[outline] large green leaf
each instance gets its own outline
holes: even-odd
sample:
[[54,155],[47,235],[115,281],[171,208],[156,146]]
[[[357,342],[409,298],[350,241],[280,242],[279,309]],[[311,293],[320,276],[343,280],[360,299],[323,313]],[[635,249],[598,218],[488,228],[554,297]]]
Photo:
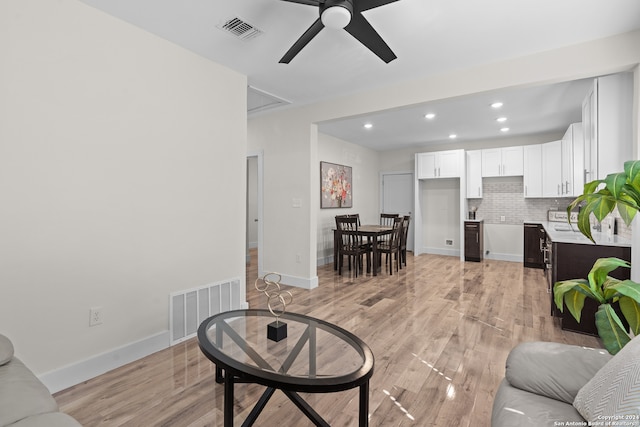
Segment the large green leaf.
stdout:
[[631,298],[626,296],[622,296],[619,300],[620,308],[624,317],[628,323],[631,331],[636,337],[640,332],[640,306],[637,301]]
[[614,199],[618,199],[619,198],[623,188],[627,181],[627,174],[623,173],[608,174],[605,180],[606,186],[609,192]]
[[605,291],[605,296],[608,302],[615,297],[619,297],[624,296],[632,299],[638,303],[640,303],[640,284],[637,283],[631,280],[627,280],[621,281],[616,279],[610,278],[610,280],[605,283],[606,290]]
[[595,193],[600,185],[601,184],[605,183],[605,181],[603,180],[596,180],[589,182],[584,185],[584,189],[583,194],[586,195]]
[[564,296],[564,301],[570,313],[571,313],[578,323],[580,323],[581,317],[581,313],[584,306],[584,302],[586,298],[585,294],[574,288],[566,292]]
[[[620,198],[623,201],[628,201],[629,204],[638,207],[640,204],[640,192],[638,188],[633,186],[628,182],[623,185],[622,191],[623,193]],[[640,180],[640,174],[639,177]]]
[[616,287],[617,284],[621,282],[621,280],[614,278],[608,275],[602,286],[604,302],[610,303],[615,301],[620,296],[621,296]]
[[587,204],[586,209],[592,212],[598,221],[601,221],[608,215],[613,211],[616,205],[616,198],[612,196],[608,189],[603,189],[589,196],[589,199]]
[[631,160],[633,161],[628,161],[624,163],[624,171],[628,178],[628,182],[637,189],[640,189],[640,160]]
[[[621,218],[622,218],[626,225],[629,226],[633,220],[633,219],[640,208],[638,201],[631,197],[631,193],[625,192],[620,198],[617,203],[617,208]],[[636,196],[640,197],[640,194],[635,194],[634,197]]]
[[554,301],[557,307],[563,312],[564,306],[563,302],[564,296],[569,291],[581,289],[584,295],[596,300],[598,299],[593,296],[589,286],[587,279],[573,279],[575,280],[570,280],[558,282],[555,283],[553,288],[554,296]]
[[[615,257],[610,257],[608,258],[600,258],[596,260],[588,276],[590,287],[594,292],[598,292],[601,297],[605,297],[602,293],[602,286],[607,279],[609,273],[619,267],[631,268],[629,262]],[[599,301],[604,302],[604,299]]]
[[595,243],[595,241],[592,236],[591,231],[590,215],[590,211],[585,208],[579,212],[578,217],[578,227],[582,234],[590,240]]
[[631,339],[625,331],[621,321],[613,309],[610,304],[601,304],[598,309],[595,315],[598,333],[603,342],[604,347],[612,354],[615,354],[627,344]]

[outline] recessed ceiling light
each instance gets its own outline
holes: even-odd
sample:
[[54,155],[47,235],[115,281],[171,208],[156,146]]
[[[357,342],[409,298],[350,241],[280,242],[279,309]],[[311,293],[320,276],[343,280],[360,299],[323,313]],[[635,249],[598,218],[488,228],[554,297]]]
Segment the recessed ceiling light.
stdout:
[[500,129],[502,133],[503,132],[508,132],[510,129],[507,127],[502,128]]
[[433,113],[429,113],[425,115],[425,118],[430,120],[434,118],[435,118],[435,114]]
[[449,137],[451,139],[456,139],[457,137],[457,135],[455,134],[450,134]]
[[508,119],[505,117],[500,117],[496,119],[496,121],[501,123],[506,121]]
[[492,104],[491,103],[491,107],[495,109],[501,108],[503,105],[503,103],[501,102],[496,102]]
[[369,129],[370,129],[374,126],[370,123],[366,123],[365,125],[364,123],[364,128]]

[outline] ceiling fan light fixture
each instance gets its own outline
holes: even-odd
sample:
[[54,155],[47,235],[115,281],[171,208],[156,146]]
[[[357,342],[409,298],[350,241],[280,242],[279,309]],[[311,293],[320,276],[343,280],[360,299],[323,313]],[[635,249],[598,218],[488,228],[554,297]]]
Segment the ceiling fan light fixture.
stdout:
[[346,27],[350,22],[352,17],[351,12],[347,8],[340,5],[335,5],[324,9],[321,15],[321,20],[324,26],[329,28],[338,29],[342,29]]

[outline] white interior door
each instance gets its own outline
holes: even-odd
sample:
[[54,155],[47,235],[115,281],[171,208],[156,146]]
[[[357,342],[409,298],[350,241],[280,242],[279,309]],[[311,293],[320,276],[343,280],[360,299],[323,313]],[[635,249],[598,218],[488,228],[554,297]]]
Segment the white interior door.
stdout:
[[407,250],[413,250],[414,244],[413,230],[415,218],[412,213],[413,207],[414,192],[413,190],[414,180],[413,173],[409,172],[401,172],[391,173],[382,173],[381,178],[381,184],[382,192],[381,203],[382,213],[397,213],[403,216],[410,215],[411,219],[407,245]]

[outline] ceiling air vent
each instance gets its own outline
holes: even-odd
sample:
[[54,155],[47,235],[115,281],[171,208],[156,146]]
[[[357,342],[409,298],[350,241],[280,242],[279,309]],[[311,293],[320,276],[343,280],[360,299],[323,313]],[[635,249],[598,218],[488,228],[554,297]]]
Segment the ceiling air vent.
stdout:
[[262,111],[290,104],[290,101],[278,97],[269,93],[248,85],[247,96],[247,110],[248,114],[256,113]]
[[250,24],[238,17],[235,17],[228,20],[222,24],[217,27],[221,29],[242,40],[248,40],[256,37],[262,34],[263,32],[251,24]]

